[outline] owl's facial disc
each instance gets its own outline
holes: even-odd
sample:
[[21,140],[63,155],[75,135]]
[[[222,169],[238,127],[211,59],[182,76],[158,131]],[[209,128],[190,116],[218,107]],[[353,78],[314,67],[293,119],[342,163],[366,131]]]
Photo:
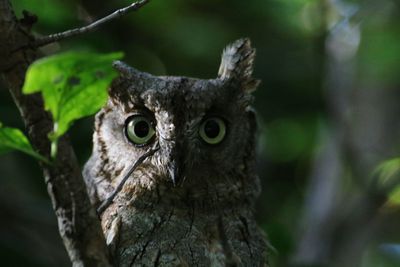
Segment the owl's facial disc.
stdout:
[[[124,132],[128,141],[136,147],[144,148],[153,144],[156,142],[156,136],[159,135],[159,140],[157,139],[158,146],[161,146],[164,155],[166,155],[167,161],[166,168],[167,174],[175,187],[182,179],[184,167],[183,161],[179,155],[182,154],[183,146],[181,143],[182,140],[177,140],[174,138],[166,138],[160,133],[156,134],[156,123],[152,116],[144,112],[142,113],[137,113],[128,117],[125,122]],[[212,128],[212,124],[210,129],[206,130],[207,134],[213,136]]]

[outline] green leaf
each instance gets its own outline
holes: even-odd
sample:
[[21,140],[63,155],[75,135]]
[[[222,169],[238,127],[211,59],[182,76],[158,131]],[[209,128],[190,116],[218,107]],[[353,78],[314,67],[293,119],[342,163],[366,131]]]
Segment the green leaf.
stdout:
[[14,150],[18,150],[36,158],[37,159],[49,163],[47,159],[36,152],[33,149],[26,136],[19,129],[13,128],[3,127],[0,122],[0,154],[8,152]]
[[381,163],[377,166],[373,172],[374,175],[378,177],[378,184],[382,187],[392,186],[400,181],[400,158],[391,158],[393,159],[386,160]]
[[400,204],[400,158],[394,158],[385,161],[380,164],[376,168],[373,173],[375,175],[372,177],[377,177],[378,181],[378,187],[386,191],[388,195],[388,202],[392,204]]
[[117,72],[112,68],[112,62],[122,58],[123,53],[100,54],[85,52],[68,52],[41,59],[33,63],[29,68],[27,73],[23,91],[26,94],[41,92],[45,103],[45,109],[51,112],[54,122],[54,128],[53,133],[49,136],[52,141],[56,140],[66,132],[74,121],[80,118],[91,115],[98,111],[105,103],[107,99],[107,89],[112,80],[117,76]]

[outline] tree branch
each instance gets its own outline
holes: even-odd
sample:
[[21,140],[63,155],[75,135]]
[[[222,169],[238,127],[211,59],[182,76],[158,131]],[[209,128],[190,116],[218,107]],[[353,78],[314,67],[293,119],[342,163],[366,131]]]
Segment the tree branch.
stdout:
[[[58,221],[59,231],[73,266],[110,266],[109,254],[99,220],[94,209],[91,205],[76,157],[67,137],[62,137],[59,143],[59,154],[53,166],[41,163],[49,195]],[[0,53],[2,57],[0,64],[0,73],[15,102],[19,109],[27,129],[29,138],[34,148],[41,154],[48,158],[50,151],[50,142],[47,136],[51,130],[53,122],[50,115],[44,110],[42,98],[39,94],[25,95],[21,91],[27,68],[38,56],[37,50],[28,48],[18,50],[14,48],[23,46],[31,41],[32,37],[21,22],[16,19],[9,0],[0,0]]]
[[132,11],[136,11],[150,1],[148,0],[139,0],[141,1],[135,2],[128,6],[117,10],[109,15],[98,20],[86,26],[69,30],[59,33],[52,34],[44,37],[39,38],[33,43],[33,47],[39,47],[55,42],[72,37],[82,34],[94,31],[103,24],[115,19],[119,18],[123,16],[127,13]]
[[[9,0],[0,0],[0,59],[0,73],[5,85],[9,90],[21,114],[27,129],[28,135],[33,147],[41,154],[49,159],[50,153],[50,142],[47,135],[52,129],[53,122],[49,113],[44,110],[43,101],[40,94],[26,95],[21,92],[28,66],[40,56],[37,48],[43,45],[94,30],[95,28],[112,19],[120,17],[129,11],[136,10],[149,1],[142,0],[118,11],[85,27],[68,31],[63,33],[51,35],[37,40],[30,34],[30,24],[34,22],[29,14],[24,14],[26,18],[18,21],[15,15]],[[54,211],[57,217],[60,234],[73,266],[111,266],[109,253],[98,217],[94,208],[90,202],[78,162],[67,136],[59,139],[58,148],[59,153],[53,165],[40,163],[43,171],[48,192],[52,202]]]

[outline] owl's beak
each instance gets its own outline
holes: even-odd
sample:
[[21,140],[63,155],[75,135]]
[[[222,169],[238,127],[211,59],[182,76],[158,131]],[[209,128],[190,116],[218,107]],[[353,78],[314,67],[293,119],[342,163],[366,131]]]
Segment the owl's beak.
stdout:
[[167,162],[166,166],[167,174],[172,182],[174,187],[178,186],[184,179],[183,178],[185,170],[185,155],[184,151],[186,150],[184,142],[183,142],[177,138],[166,138],[161,135],[160,146],[164,150],[165,160]]
[[168,165],[168,169],[169,175],[172,181],[174,186],[175,186],[179,183],[181,179],[181,175],[182,169],[178,160],[174,159],[171,159]]
[[179,175],[178,177],[178,169],[175,162],[170,162],[169,166],[168,167],[169,175],[174,185],[175,186],[176,186],[178,179]]

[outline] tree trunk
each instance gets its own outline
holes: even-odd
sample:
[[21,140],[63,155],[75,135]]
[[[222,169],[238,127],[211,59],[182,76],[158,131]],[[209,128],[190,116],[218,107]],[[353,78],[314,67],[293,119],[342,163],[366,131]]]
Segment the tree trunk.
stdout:
[[[52,202],[54,211],[58,220],[59,231],[70,258],[74,266],[110,266],[107,248],[97,215],[89,200],[79,166],[72,148],[66,136],[59,140],[58,154],[54,165],[48,165],[41,163],[48,192]],[[35,149],[44,156],[49,157],[50,149],[50,142],[47,136],[53,125],[50,115],[44,110],[41,95],[22,95],[22,87],[28,66],[39,56],[39,52],[31,46],[34,39],[29,30],[35,18],[25,12],[25,18],[21,20],[17,19],[8,0],[0,0],[0,70],[4,83],[11,93],[25,123],[30,141]]]

